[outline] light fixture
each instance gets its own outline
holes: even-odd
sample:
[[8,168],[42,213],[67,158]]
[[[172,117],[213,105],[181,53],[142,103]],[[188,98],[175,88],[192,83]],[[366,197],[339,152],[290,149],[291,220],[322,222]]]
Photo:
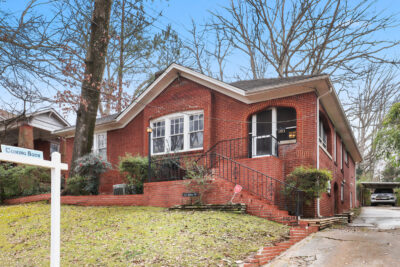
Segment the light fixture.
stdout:
[[146,133],[152,133],[152,128],[151,127],[147,127],[146,131],[148,132]]

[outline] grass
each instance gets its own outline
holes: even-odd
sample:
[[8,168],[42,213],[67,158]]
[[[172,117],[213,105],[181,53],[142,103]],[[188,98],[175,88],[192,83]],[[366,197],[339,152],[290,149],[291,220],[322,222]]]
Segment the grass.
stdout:
[[[252,216],[232,213],[207,211],[203,212],[190,212],[166,211],[162,208],[146,207],[92,207],[62,206],[61,215],[61,266],[199,266],[236,265],[235,261],[242,260],[252,252],[257,251],[260,247],[279,239],[288,234],[289,227]],[[44,202],[24,205],[8,206],[0,206],[0,262],[5,263],[9,266],[49,266],[50,232],[50,206]]]

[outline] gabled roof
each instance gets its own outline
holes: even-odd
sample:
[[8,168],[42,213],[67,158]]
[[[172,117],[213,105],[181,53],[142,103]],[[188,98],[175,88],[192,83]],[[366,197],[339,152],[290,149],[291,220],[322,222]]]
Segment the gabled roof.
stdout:
[[[357,162],[361,161],[362,159],[349,123],[337,95],[333,89],[331,94],[330,90],[333,86],[328,75],[321,75],[299,76],[286,78],[268,79],[264,79],[248,81],[240,81],[229,84],[204,75],[193,70],[176,64],[172,64],[152,83],[145,90],[136,100],[122,112],[97,121],[95,130],[97,132],[123,128],[144,109],[144,107],[152,101],[178,77],[183,77],[197,83],[245,103],[248,104],[310,92],[314,92],[318,95],[326,95],[321,98],[321,102],[338,132],[353,158]],[[56,134],[68,137],[74,135],[74,128],[70,127],[62,130],[55,131]]]
[[[42,130],[51,131],[59,129],[63,129],[70,126],[70,125],[57,111],[52,108],[48,108],[29,113],[27,113],[23,116],[19,116],[8,112],[2,112],[1,114],[0,120],[7,121],[11,123],[6,127],[11,128],[18,127],[19,122],[27,122],[34,127],[44,129]],[[9,115],[6,119],[3,115]],[[4,126],[0,124],[0,130]]]

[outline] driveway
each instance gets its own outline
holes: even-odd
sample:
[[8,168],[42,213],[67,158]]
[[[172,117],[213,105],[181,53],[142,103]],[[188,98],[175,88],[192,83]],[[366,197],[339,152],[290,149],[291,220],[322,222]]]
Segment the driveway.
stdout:
[[310,236],[293,246],[266,266],[282,267],[291,266],[366,266],[400,266],[399,248],[400,246],[400,208],[392,207],[379,207],[364,207],[360,215],[352,225],[321,231]]

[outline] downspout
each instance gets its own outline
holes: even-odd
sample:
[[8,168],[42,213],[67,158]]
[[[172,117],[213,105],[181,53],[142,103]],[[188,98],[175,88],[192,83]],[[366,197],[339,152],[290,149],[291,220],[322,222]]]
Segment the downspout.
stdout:
[[[316,120],[317,139],[316,141],[317,149],[317,157],[316,168],[319,169],[320,165],[320,159],[319,154],[320,156],[319,149],[319,140],[320,136],[319,127],[319,116],[320,102],[320,98],[321,98],[333,92],[333,88],[331,85],[329,91],[322,95],[317,97]],[[321,217],[320,212],[320,199],[318,196],[317,201],[317,216],[320,217]]]

